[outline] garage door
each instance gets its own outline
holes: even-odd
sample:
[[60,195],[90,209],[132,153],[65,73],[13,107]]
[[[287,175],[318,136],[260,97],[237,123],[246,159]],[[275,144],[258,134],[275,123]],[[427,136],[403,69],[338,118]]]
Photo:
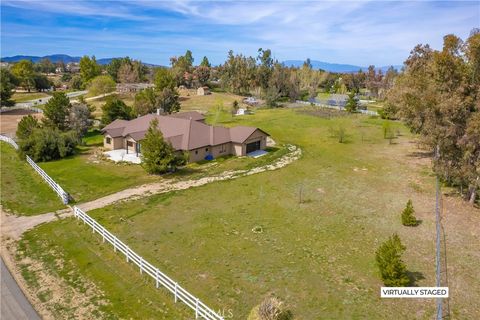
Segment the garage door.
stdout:
[[260,141],[255,141],[257,142],[248,143],[246,147],[246,152],[247,154],[253,152],[257,150],[260,150]]

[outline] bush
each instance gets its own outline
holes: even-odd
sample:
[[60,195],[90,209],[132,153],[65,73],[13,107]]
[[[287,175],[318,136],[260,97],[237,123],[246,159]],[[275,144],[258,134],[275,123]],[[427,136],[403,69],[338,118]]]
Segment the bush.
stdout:
[[19,152],[23,158],[26,155],[30,156],[34,161],[48,161],[62,158],[71,155],[75,152],[75,148],[79,140],[77,135],[74,131],[62,132],[59,129],[50,127],[43,127],[41,128],[35,128],[30,136],[24,139],[19,140]]
[[257,306],[253,308],[249,315],[248,320],[293,320],[293,315],[291,311],[287,310],[284,303],[279,299],[275,297],[267,297]]
[[381,245],[376,252],[376,262],[379,269],[383,281],[386,286],[395,287],[407,286],[410,282],[410,281],[407,275],[406,267],[401,258],[402,254],[406,249],[401,242],[397,234],[393,234],[390,238]]
[[416,226],[418,223],[416,218],[414,214],[414,210],[413,205],[411,200],[408,200],[406,206],[401,215],[402,224],[405,226]]

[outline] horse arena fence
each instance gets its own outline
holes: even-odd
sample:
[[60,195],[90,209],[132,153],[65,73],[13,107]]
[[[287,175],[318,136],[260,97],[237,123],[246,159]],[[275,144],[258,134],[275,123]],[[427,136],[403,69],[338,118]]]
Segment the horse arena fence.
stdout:
[[[296,100],[296,103],[306,105],[314,105],[314,106],[326,108],[339,110],[341,111],[345,111],[345,108],[340,106],[334,106],[326,104],[324,104],[316,102],[311,102],[299,100]],[[357,112],[368,115],[374,116],[378,116],[378,113],[374,111],[368,110],[359,109],[355,112]]]

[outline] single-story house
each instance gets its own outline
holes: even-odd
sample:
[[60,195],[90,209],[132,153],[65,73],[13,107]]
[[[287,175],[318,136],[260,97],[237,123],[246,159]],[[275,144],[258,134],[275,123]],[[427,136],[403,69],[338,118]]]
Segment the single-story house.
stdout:
[[104,137],[104,147],[109,150],[123,149],[128,153],[133,153],[137,155],[141,153],[141,143],[153,119],[158,119],[158,127],[166,140],[170,142],[174,149],[179,152],[189,152],[189,162],[196,162],[208,158],[214,158],[227,155],[244,156],[252,152],[265,149],[268,133],[258,128],[241,126],[229,128],[204,124],[205,117],[197,112],[183,112],[170,115],[149,114],[129,121],[117,119],[102,129]]

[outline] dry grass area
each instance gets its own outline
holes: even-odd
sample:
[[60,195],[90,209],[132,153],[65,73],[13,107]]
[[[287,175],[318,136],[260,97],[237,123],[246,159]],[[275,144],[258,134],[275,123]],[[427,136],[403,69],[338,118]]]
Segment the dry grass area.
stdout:
[[242,101],[244,97],[238,95],[227,93],[218,93],[214,92],[206,96],[188,95],[180,95],[181,109],[183,111],[192,111],[206,112],[214,108],[218,108],[223,109],[230,110],[232,103],[236,100],[239,104],[240,107],[242,107]]
[[29,114],[31,114],[38,119],[40,119],[44,116],[42,114],[31,112],[33,111],[21,110],[14,110],[10,111],[4,112],[0,114],[0,129],[1,133],[6,135],[11,136],[15,135],[17,128],[18,124],[23,117]]
[[41,98],[46,97],[48,97],[50,94],[43,92],[15,92],[12,96],[12,100],[16,102],[23,102],[27,101]]
[[[419,286],[433,286],[435,282],[435,252],[434,179],[430,170],[430,160],[418,149],[413,136],[398,122],[400,134],[392,145],[382,137],[383,120],[354,115],[332,119],[300,113],[289,109],[258,110],[253,116],[229,118],[227,125],[252,125],[267,130],[278,143],[293,143],[300,146],[304,152],[301,159],[280,170],[115,204],[89,213],[139,253],[215,309],[232,310],[235,319],[245,319],[253,307],[272,293],[281,297],[298,319],[348,319],[357,318],[380,319],[431,319],[435,312],[435,301],[426,299],[379,299],[381,283],[375,263],[375,249],[392,233],[397,232],[407,248],[404,259],[414,283]],[[164,290],[155,291],[151,282],[141,278],[122,258],[111,253],[111,248],[101,244],[101,238],[70,218],[47,224],[29,233],[24,242],[26,248],[46,242],[69,257],[75,268],[92,280],[109,299],[115,314],[123,318],[152,318],[164,299]],[[479,319],[480,315],[477,302],[480,298],[479,266],[480,220],[479,209],[470,207],[456,196],[444,196],[443,202],[449,277],[451,316],[456,319]],[[408,199],[412,199],[420,225],[414,228],[401,226],[400,213]],[[338,125],[345,125],[348,138],[346,143],[339,143],[329,132]],[[163,318],[179,318],[174,312],[184,312],[180,304]],[[117,269],[127,276],[122,280],[111,276]],[[39,259],[50,259],[46,251]],[[117,288],[129,288],[121,293]]]

